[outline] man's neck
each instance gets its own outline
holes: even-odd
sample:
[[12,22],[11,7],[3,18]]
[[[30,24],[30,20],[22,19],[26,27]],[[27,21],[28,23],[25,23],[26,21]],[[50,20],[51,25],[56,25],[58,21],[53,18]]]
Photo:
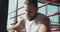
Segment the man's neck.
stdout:
[[31,18],[31,20],[35,18],[36,17],[38,13],[33,14],[35,13],[30,13],[32,14],[28,14],[27,16],[30,21]]
[[33,12],[31,13],[27,13],[28,17],[30,18],[39,12]]

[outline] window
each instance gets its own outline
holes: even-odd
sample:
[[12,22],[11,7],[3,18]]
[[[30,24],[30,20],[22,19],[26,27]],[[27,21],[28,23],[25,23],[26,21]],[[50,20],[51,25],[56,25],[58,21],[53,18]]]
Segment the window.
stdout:
[[11,28],[13,26],[10,24],[14,22],[14,19],[11,19],[11,17],[15,16],[15,11],[14,13],[10,13],[16,9],[16,0],[9,0],[9,3],[8,14],[7,26],[8,30],[7,28],[8,31],[10,27]]
[[[48,4],[47,11],[48,9],[47,13],[50,14],[52,14],[56,12],[58,12],[58,7],[57,6],[49,5]],[[58,25],[59,23],[58,24],[59,20],[58,21],[59,18],[57,14],[56,16],[54,16],[50,17],[51,23],[53,25]]]
[[[18,8],[22,7],[24,4],[24,0],[9,0],[9,3],[8,14],[7,26],[7,30],[8,30],[12,27],[13,27],[14,24],[15,26],[15,22],[16,20],[15,21],[16,18],[12,18],[16,16],[16,12],[17,7],[18,4]],[[18,11],[17,15],[19,15],[24,12],[24,8],[23,8],[19,10],[17,10],[17,13]],[[20,21],[21,17],[20,15],[19,17],[17,17],[17,21]]]
[[[39,9],[38,12],[46,15],[46,6],[45,6],[41,8],[39,8]],[[42,6],[42,3],[38,3],[38,5],[39,7]]]

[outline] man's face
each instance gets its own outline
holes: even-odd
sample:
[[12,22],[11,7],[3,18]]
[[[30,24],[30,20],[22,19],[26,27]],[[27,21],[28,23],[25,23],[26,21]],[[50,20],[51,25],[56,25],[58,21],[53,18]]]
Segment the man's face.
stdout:
[[27,4],[26,6],[27,10],[27,12],[31,13],[35,11],[38,11],[38,7],[35,7],[31,5]]

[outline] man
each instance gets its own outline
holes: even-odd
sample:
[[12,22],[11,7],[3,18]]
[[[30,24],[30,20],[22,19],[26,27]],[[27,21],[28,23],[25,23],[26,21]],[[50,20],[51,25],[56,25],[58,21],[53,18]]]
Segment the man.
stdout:
[[10,31],[15,32],[15,31],[19,32],[24,28],[25,28],[25,32],[50,32],[50,21],[48,17],[40,13],[38,13],[38,7],[37,0],[25,0],[26,2],[25,1],[26,6],[25,4],[26,8],[26,12],[27,12],[25,17],[20,21],[13,27],[12,28]]

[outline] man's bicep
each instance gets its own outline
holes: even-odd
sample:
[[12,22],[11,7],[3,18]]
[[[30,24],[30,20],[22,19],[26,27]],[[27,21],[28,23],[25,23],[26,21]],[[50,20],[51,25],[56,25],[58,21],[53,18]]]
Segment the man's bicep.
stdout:
[[22,29],[24,26],[24,20],[22,18],[22,20],[17,23],[17,24],[12,27],[12,29],[19,30],[17,29]]
[[46,32],[47,28],[44,24],[41,24],[38,32]]
[[40,24],[39,32],[50,32],[51,31],[50,28],[50,22],[49,18],[44,18],[42,21],[41,26]]

